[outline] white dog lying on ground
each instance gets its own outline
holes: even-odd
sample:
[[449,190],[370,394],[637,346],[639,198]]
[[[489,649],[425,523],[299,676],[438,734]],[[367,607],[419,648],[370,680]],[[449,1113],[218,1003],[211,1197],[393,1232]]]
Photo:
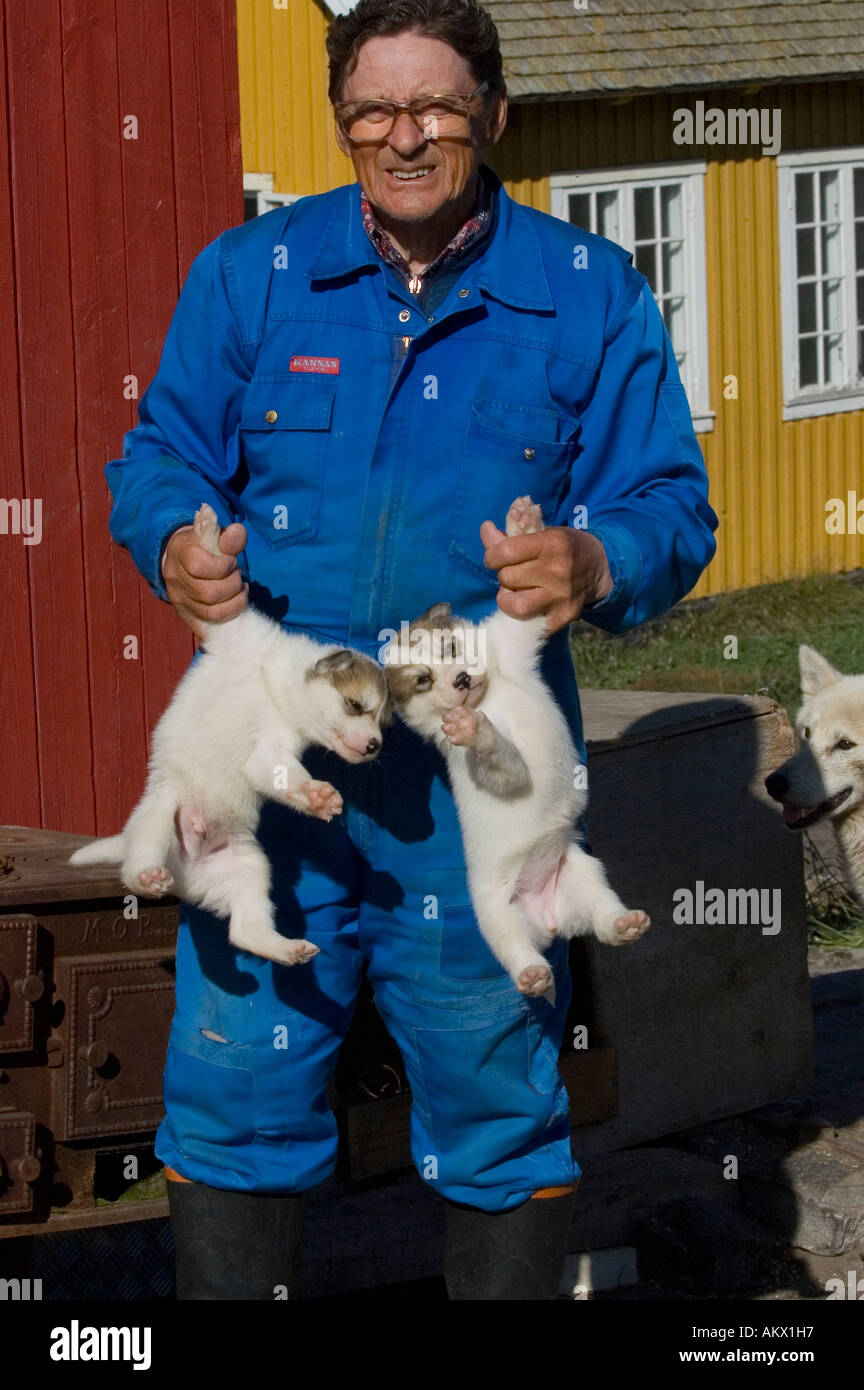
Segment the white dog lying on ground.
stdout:
[[[230,920],[229,939],[234,946],[284,964],[305,963],[319,950],[307,940],[290,940],[277,933],[270,896],[270,865],[255,837],[262,802],[265,797],[327,822],[342,809],[342,796],[327,782],[313,780],[299,759],[312,743],[329,748],[350,764],[372,761],[381,747],[381,726],[389,717],[386,678],[377,664],[354,650],[320,644],[301,634],[290,634],[249,606],[228,623],[208,625],[203,650],[183,678],[153,735],[146,792],[120,834],[88,844],[72,855],[71,864],[120,863],[123,882],[136,894],[158,897],[174,890],[180,898]],[[216,514],[205,503],[194,518],[200,545],[219,555]]]
[[[542,953],[554,931],[565,938],[592,932],[603,942],[619,946],[640,937],[651,924],[645,912],[628,910],[608,884],[602,865],[571,839],[588,797],[577,783],[578,758],[564,717],[537,669],[540,650],[549,633],[544,617],[519,621],[499,610],[478,626],[451,615],[450,604],[440,603],[410,625],[408,643],[392,645],[384,657],[393,701],[405,722],[438,747],[446,758],[461,825],[471,897],[482,936],[522,993],[553,996],[553,975]],[[540,509],[527,497],[515,500],[507,516],[507,535],[529,533],[544,528]]]
[[798,649],[803,701],[795,721],[800,750],[766,779],[765,786],[770,795],[782,804],[785,824],[792,830],[803,830],[829,818],[837,840],[849,882],[859,899],[864,900],[864,675],[843,675],[814,649],[804,644]]

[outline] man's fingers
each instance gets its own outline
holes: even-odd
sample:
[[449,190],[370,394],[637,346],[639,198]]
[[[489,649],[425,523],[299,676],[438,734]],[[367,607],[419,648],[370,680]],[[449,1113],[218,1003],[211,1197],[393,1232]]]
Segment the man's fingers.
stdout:
[[197,604],[204,608],[210,608],[230,601],[245,589],[242,573],[237,569],[224,578],[202,579],[187,575],[181,570],[171,584],[166,584],[166,588],[173,591],[178,601],[188,604]]
[[[498,570],[504,565],[519,564],[536,558],[542,554],[544,545],[549,543],[542,541],[542,537],[548,533],[542,532],[510,537],[500,533],[501,539],[496,539],[491,546],[487,547],[484,557],[485,566]],[[481,538],[485,541],[483,533],[486,526],[494,523],[483,523],[481,530]]]
[[188,575],[197,581],[224,578],[237,569],[237,560],[234,554],[224,554],[219,557],[212,555],[196,544],[192,544],[182,550],[176,558],[180,573]]
[[247,534],[245,526],[238,522],[230,525],[221,532],[219,544],[223,554],[235,556],[246,547],[247,539]]
[[228,601],[213,605],[206,605],[192,601],[187,601],[177,607],[188,623],[190,616],[200,622],[217,623],[225,622],[235,617],[246,608],[248,600],[247,592],[245,586],[241,592]]

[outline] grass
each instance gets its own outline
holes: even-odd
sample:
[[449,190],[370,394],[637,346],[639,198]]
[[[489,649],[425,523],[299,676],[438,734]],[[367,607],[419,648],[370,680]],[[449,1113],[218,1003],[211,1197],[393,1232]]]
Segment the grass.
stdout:
[[[798,644],[810,643],[845,672],[864,672],[864,570],[850,575],[818,576],[745,590],[708,599],[680,603],[665,616],[614,638],[582,621],[573,627],[572,646],[577,673],[582,687],[740,694],[767,693],[793,713],[798,703]],[[729,636],[737,638],[737,659],[724,658],[724,645]]]
[[[845,575],[822,575],[744,590],[704,600],[684,601],[669,613],[629,633],[613,637],[583,622],[574,625],[571,640],[575,666],[582,688],[597,688],[733,694],[764,694],[776,700],[793,717],[799,703],[798,648],[802,642],[812,645],[844,673],[864,672],[864,570]],[[808,891],[809,944],[826,949],[864,946],[864,911],[833,873],[811,841],[805,838]],[[723,650],[731,650],[730,637],[737,639],[737,656],[727,659]]]

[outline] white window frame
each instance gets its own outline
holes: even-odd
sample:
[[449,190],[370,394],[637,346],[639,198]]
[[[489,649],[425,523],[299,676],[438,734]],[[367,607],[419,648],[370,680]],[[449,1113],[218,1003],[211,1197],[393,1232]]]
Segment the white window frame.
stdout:
[[[568,198],[571,193],[586,193],[613,185],[620,188],[642,184],[681,183],[683,192],[684,244],[688,342],[690,346],[691,365],[685,385],[691,406],[691,416],[695,432],[713,432],[715,415],[710,406],[705,213],[704,204],[704,185],[707,161],[687,160],[644,166],[618,166],[550,176],[551,213],[569,223]],[[622,202],[624,234],[631,228],[630,199]]]
[[243,183],[244,197],[255,196],[257,203],[257,215],[261,215],[277,207],[287,205],[298,200],[303,195],[290,193],[282,193],[274,191],[274,175],[270,173],[244,173]]
[[[864,409],[864,386],[856,379],[857,357],[856,284],[852,166],[864,164],[864,145],[783,153],[777,156],[779,234],[780,238],[782,352],[783,368],[783,420],[793,420]],[[844,284],[844,357],[848,382],[844,387],[800,388],[798,372],[798,289],[795,210],[795,174],[806,170],[821,171],[835,168],[841,171],[841,249]]]

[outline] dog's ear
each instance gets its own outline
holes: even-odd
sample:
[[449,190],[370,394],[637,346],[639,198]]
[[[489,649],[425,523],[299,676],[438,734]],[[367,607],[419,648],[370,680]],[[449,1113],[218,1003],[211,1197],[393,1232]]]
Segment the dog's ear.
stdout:
[[447,623],[451,619],[452,611],[450,602],[440,602],[431,606],[425,613],[415,620],[415,624],[435,628]]
[[799,648],[799,665],[801,681],[801,694],[806,697],[812,696],[843,678],[842,674],[835,669],[823,656],[810,646],[802,644]]
[[419,667],[414,666],[402,667],[394,666],[387,668],[386,673],[389,701],[392,707],[398,707],[405,704],[416,690],[416,684]]
[[395,715],[395,710],[393,698],[388,687],[387,695],[383,704],[379,720],[379,724],[383,728],[389,727],[393,722]]
[[320,658],[311,669],[309,675],[330,676],[333,672],[344,670],[353,664],[355,657],[355,653],[347,649],[340,649]]

